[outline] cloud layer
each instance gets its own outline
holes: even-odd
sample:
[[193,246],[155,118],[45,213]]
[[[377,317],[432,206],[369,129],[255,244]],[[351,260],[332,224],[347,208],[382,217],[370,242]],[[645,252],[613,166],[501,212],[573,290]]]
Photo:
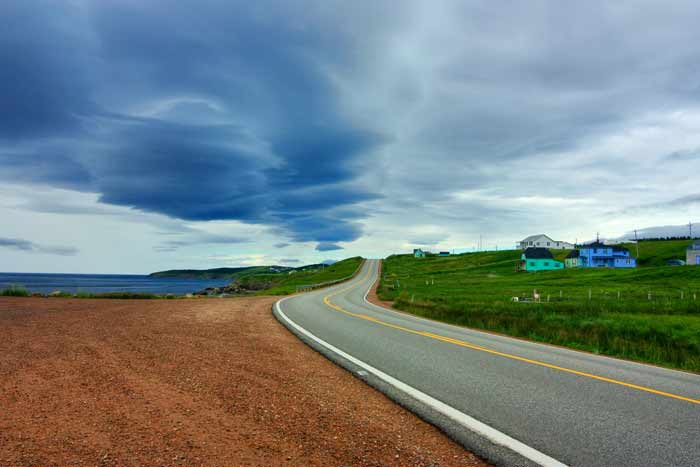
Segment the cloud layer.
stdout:
[[[0,102],[0,184],[24,195],[12,208],[25,227],[6,236],[28,238],[36,229],[25,213],[67,216],[81,212],[85,226],[111,216],[122,222],[164,227],[142,232],[140,239],[162,255],[203,246],[214,251],[200,257],[257,258],[267,249],[285,259],[303,247],[309,260],[321,260],[320,254],[387,254],[419,245],[447,249],[472,246],[481,235],[502,246],[540,230],[564,239],[591,238],[598,230],[611,237],[636,226],[678,224],[699,213],[697,182],[686,176],[700,159],[700,50],[696,21],[700,8],[694,1],[674,2],[673,7],[653,1],[564,3],[546,0],[528,4],[446,0],[438,4],[423,0],[356,2],[333,0],[188,1],[36,0],[0,4]],[[52,190],[87,197],[91,204],[69,207],[65,199],[51,199],[36,190]],[[227,231],[216,223],[238,226]]]

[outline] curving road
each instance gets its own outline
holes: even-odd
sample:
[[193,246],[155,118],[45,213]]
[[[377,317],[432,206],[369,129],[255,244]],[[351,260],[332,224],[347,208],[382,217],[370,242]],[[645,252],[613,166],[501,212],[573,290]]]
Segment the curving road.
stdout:
[[315,348],[442,429],[469,449],[498,465],[634,466],[700,466],[700,376],[543,345],[439,323],[381,308],[366,301],[366,293],[377,279],[379,260],[367,260],[355,279],[335,287],[286,298],[275,304],[275,314],[282,323]]

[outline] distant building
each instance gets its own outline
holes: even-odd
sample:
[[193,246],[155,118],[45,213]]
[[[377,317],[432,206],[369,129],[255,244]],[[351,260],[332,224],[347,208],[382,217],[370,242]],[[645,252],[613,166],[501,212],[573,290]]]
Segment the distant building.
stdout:
[[442,251],[438,253],[438,256],[450,256],[450,252],[448,251]]
[[690,245],[689,245],[687,249],[686,262],[687,265],[700,265],[700,240],[696,240]]
[[579,250],[573,250],[566,256],[565,260],[565,264],[566,268],[575,268],[580,266],[580,254]]
[[519,247],[524,250],[531,247],[536,247],[558,249],[574,249],[575,245],[571,243],[563,241],[556,241],[544,234],[536,234],[528,237],[519,242]]
[[550,251],[546,248],[531,247],[526,249],[521,256],[521,270],[530,271],[559,270],[564,268],[564,264],[560,261],[555,260]]
[[629,249],[614,245],[607,245],[597,241],[590,244],[584,245],[579,249],[579,267],[601,267],[624,268],[636,268],[636,259],[630,255]]
[[413,252],[414,257],[417,258],[424,258],[426,254],[425,253],[422,249],[414,249]]

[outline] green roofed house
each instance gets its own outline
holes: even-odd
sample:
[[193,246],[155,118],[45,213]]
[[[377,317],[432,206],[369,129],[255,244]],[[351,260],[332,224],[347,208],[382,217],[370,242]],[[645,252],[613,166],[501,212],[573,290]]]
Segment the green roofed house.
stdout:
[[425,256],[425,252],[421,249],[414,249],[413,252],[415,258],[424,258]]
[[545,248],[528,248],[522,253],[521,260],[521,270],[530,271],[560,270],[564,270],[564,263],[560,261],[555,260],[553,256],[549,250]]
[[565,260],[565,264],[566,268],[575,268],[580,266],[580,251],[578,250],[573,250],[566,256]]

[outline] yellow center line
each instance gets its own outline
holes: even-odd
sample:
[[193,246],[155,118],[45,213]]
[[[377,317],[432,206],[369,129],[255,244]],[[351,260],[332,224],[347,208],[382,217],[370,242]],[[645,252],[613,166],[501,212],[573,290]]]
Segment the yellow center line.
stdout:
[[437,340],[470,349],[479,351],[506,358],[567,373],[629,388],[700,405],[700,400],[662,391],[647,387],[568,368],[491,349],[465,341],[427,332],[421,331],[390,323],[368,315],[347,310],[331,302],[331,298],[339,294],[360,286],[365,279],[370,277],[369,273],[364,275],[356,284],[339,290],[323,297],[323,303],[333,309],[342,313],[380,325],[401,331]]

